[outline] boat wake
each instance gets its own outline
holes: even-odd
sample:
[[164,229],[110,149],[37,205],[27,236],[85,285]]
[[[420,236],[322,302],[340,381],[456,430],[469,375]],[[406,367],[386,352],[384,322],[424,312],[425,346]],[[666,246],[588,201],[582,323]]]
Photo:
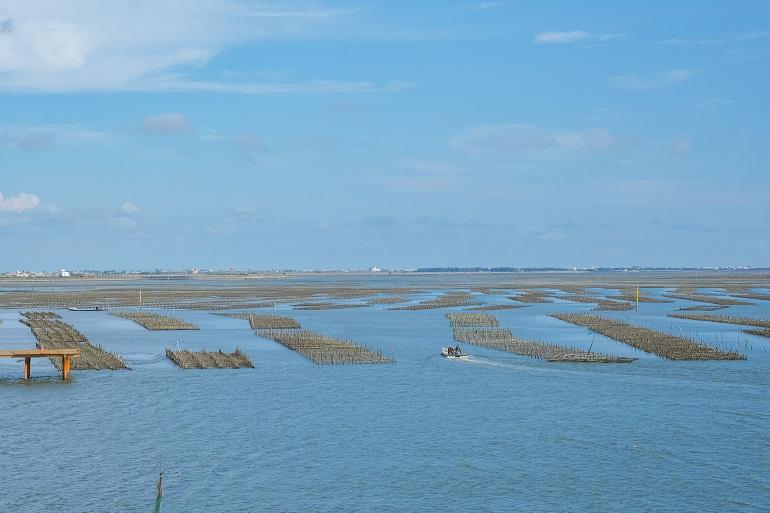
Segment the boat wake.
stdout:
[[507,357],[477,356],[472,355],[462,361],[469,364],[473,364],[481,366],[516,369],[531,368],[515,358]]

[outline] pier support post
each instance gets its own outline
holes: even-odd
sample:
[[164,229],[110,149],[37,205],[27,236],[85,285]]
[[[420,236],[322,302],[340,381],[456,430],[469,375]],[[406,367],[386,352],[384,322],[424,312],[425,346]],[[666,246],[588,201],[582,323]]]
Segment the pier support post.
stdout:
[[31,375],[31,357],[29,356],[25,356],[25,360],[24,377],[25,380],[29,380]]
[[67,379],[70,371],[71,363],[71,356],[69,355],[64,355],[62,358],[62,379],[65,380]]

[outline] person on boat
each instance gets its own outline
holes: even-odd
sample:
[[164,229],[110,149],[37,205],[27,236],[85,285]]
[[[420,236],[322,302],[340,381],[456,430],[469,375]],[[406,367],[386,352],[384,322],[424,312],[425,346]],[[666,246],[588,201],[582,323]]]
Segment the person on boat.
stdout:
[[461,355],[462,351],[460,347],[459,344],[454,348],[454,352]]
[[450,356],[452,356],[453,352],[453,349],[450,345],[447,349],[447,354]]

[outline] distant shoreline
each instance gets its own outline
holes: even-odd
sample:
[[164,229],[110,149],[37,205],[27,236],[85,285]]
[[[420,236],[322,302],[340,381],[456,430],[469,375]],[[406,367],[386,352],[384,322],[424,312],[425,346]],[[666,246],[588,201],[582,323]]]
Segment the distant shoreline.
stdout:
[[390,275],[403,276],[448,274],[453,275],[476,275],[491,274],[496,275],[611,274],[642,273],[696,273],[719,274],[730,273],[743,274],[770,273],[770,267],[651,267],[632,266],[628,267],[596,267],[584,268],[536,267],[429,267],[412,269],[376,270],[359,269],[297,270],[243,271],[209,271],[205,272],[173,271],[139,271],[123,272],[101,271],[67,271],[67,275],[59,275],[59,272],[45,271],[21,271],[0,273],[0,281],[56,281],[111,280],[122,281],[156,279],[161,280],[184,279],[272,279],[289,278],[297,276],[316,276],[320,275],[337,276],[386,276]]

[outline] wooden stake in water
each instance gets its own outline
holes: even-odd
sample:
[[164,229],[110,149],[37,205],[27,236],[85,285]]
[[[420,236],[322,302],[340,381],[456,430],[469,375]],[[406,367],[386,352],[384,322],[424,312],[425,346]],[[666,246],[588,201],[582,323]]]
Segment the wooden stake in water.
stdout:
[[162,496],[163,492],[163,470],[160,473],[159,479],[156,484],[156,500],[155,504],[154,513],[160,513],[160,509]]

